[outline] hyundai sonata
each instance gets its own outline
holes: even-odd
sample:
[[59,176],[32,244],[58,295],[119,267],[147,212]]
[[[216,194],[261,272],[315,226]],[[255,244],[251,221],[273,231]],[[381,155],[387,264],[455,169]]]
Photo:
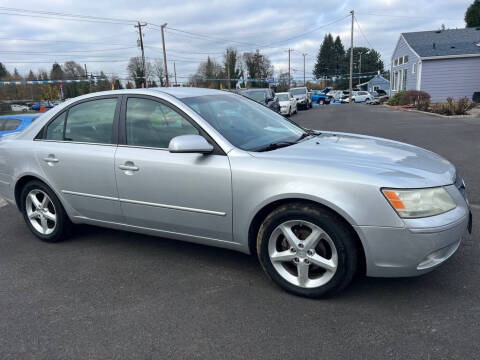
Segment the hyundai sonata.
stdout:
[[55,242],[66,239],[72,230],[72,224],[90,224],[222,247],[257,255],[268,276],[281,287],[295,294],[312,297],[331,295],[348,285],[357,271],[364,271],[368,276],[387,277],[412,276],[426,273],[445,261],[456,251],[466,230],[471,228],[471,216],[463,182],[451,163],[430,151],[402,143],[368,136],[305,129],[250,99],[235,94],[214,90],[190,88],[158,88],[125,90],[91,94],[69,100],[46,113],[23,132],[4,136],[0,143],[0,194],[21,211],[28,227],[41,240]]

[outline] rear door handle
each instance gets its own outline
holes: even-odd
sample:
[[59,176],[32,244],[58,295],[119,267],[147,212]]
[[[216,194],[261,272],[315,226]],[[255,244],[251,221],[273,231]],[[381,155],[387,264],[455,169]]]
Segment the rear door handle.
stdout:
[[127,162],[123,165],[118,165],[119,169],[126,171],[139,171],[139,167],[134,165],[134,163],[132,162]]
[[44,161],[48,163],[58,163],[59,161],[58,159],[53,156],[55,155],[51,155],[42,159],[44,160]]

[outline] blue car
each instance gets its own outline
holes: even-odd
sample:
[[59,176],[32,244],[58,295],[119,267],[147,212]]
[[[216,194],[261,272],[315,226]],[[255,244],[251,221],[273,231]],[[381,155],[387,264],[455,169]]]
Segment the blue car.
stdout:
[[0,116],[0,139],[4,135],[21,131],[30,125],[34,120],[40,116],[40,114],[27,114],[23,115],[8,115]]
[[327,94],[327,92],[331,89],[327,88],[326,89],[319,91],[321,90],[313,90],[312,93],[312,102],[320,104],[328,104],[334,100],[332,96]]

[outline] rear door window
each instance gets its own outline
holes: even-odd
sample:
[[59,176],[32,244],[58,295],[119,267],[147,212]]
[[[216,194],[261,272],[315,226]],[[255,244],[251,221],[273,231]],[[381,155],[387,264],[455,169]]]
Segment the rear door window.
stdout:
[[70,108],[68,112],[65,129],[64,140],[67,141],[92,143],[109,144],[113,144],[113,130],[116,106],[117,102],[117,98],[110,98],[108,99],[100,99],[81,103]]
[[62,141],[63,139],[64,124],[65,122],[67,112],[64,112],[55,119],[47,126],[45,138],[47,140],[51,140]]

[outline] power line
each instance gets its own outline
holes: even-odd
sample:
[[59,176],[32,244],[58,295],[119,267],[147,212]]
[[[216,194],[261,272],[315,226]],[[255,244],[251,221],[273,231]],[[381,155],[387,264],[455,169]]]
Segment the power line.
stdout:
[[341,21],[345,19],[351,15],[347,15],[343,17],[335,20],[331,22],[320,26],[290,38],[279,41],[274,42],[267,45],[261,46],[264,47],[269,47],[273,44],[277,44],[289,41],[303,36],[317,31],[331,25]]
[[357,14],[372,16],[382,17],[401,18],[405,18],[412,19],[410,18],[425,19],[438,20],[438,21],[442,20],[446,20],[457,21],[460,19],[456,18],[457,19],[449,18],[445,18],[431,17],[417,16],[397,15],[388,14],[384,14],[361,12],[357,12]]
[[109,51],[117,51],[131,49],[137,47],[133,47],[132,46],[128,47],[119,48],[107,49],[102,49],[80,50],[73,50],[66,52],[62,52],[61,54],[57,54],[48,52],[24,51],[18,50],[0,50],[0,53],[5,54],[24,54],[37,55],[39,54],[56,56],[56,55],[60,56],[64,55],[80,53],[101,53]]
[[373,48],[373,47],[369,40],[367,38],[362,30],[362,29],[356,17],[356,15],[354,18],[357,25],[359,29],[361,34],[366,41],[370,47],[372,50]]
[[[131,24],[137,22],[136,20],[101,17],[87,15],[75,14],[60,12],[46,11],[38,10],[34,10],[15,8],[6,7],[0,6],[0,10],[5,11],[9,11],[10,13],[5,14],[13,15],[25,16],[40,17],[36,14],[41,14],[46,16],[51,17],[65,18],[77,21],[104,22],[109,23]],[[25,13],[29,15],[18,14],[14,14],[18,12],[21,13]],[[11,12],[15,12],[13,14]],[[33,15],[29,13],[35,14]]]

